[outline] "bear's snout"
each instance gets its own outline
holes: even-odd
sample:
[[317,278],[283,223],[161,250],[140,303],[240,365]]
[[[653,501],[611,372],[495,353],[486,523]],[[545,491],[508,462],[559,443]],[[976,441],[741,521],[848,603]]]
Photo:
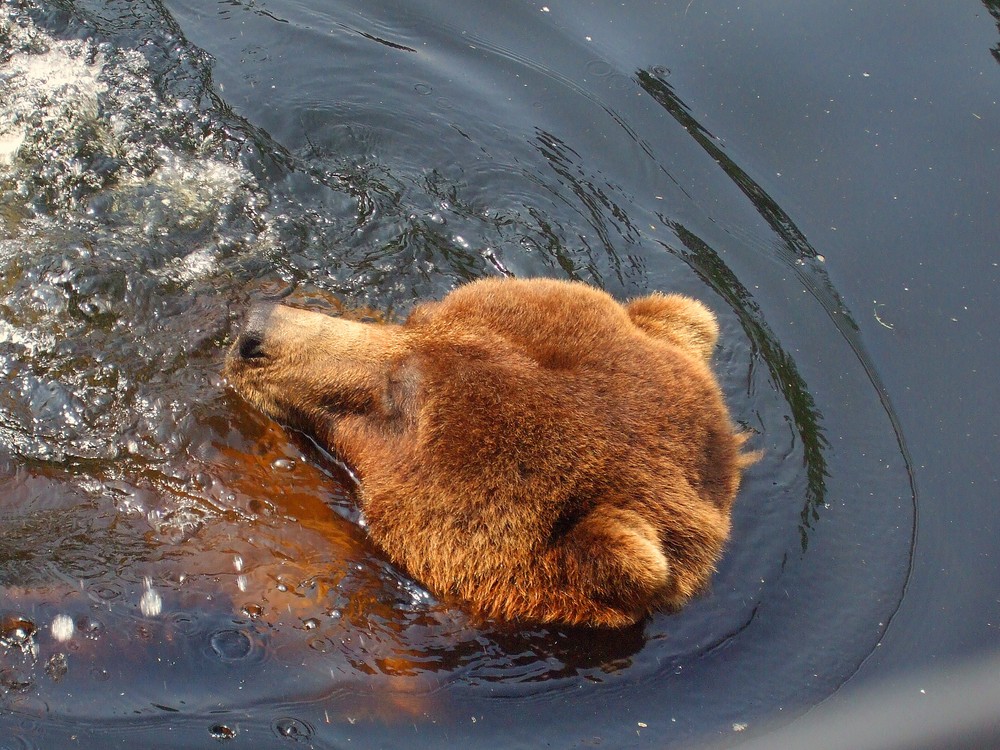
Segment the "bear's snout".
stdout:
[[245,361],[259,360],[266,356],[265,346],[266,334],[268,323],[273,314],[275,304],[259,304],[253,306],[247,315],[242,332],[239,335],[232,350],[232,354]]

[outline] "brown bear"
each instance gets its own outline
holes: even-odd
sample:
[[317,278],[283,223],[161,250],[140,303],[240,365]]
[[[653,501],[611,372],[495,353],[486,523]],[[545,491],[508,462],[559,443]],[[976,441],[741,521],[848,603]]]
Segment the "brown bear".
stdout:
[[746,436],[733,426],[709,362],[719,331],[714,315],[701,303],[680,295],[653,294],[622,305],[607,294],[581,283],[550,280],[487,279],[461,286],[439,301],[417,305],[402,324],[360,322],[284,305],[256,305],[228,355],[224,375],[235,390],[272,417],[310,434],[357,472],[361,484],[360,501],[369,534],[390,559],[439,596],[463,603],[474,615],[503,621],[625,626],[660,608],[676,609],[705,587],[730,531],[729,513],[744,469],[755,457],[741,451]]

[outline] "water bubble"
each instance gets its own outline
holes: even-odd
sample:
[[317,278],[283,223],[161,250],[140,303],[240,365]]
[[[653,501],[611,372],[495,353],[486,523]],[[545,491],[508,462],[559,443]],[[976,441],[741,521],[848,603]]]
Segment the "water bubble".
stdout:
[[321,622],[316,618],[311,617],[306,619],[302,621],[303,629],[308,630],[312,630],[318,628]]
[[99,620],[90,616],[82,616],[75,621],[76,630],[80,632],[83,637],[92,640],[98,639],[105,632],[105,625]]
[[97,682],[107,682],[110,680],[111,676],[110,672],[106,669],[101,667],[95,667],[90,670],[91,677]]
[[212,726],[209,731],[213,739],[220,740],[226,740],[235,738],[237,734],[236,730],[226,725],[218,724]]
[[197,489],[205,489],[211,486],[213,482],[212,476],[205,472],[197,472],[190,478],[191,485]]
[[273,729],[278,736],[285,739],[289,739],[298,742],[308,742],[312,736],[313,730],[311,726],[305,722],[294,718],[284,717],[276,720],[273,725]]
[[219,658],[224,661],[238,661],[244,659],[250,654],[252,647],[251,639],[243,632],[238,630],[221,630],[212,635],[210,641],[212,649]]
[[275,470],[288,471],[294,469],[295,465],[296,465],[294,460],[285,458],[280,458],[273,461],[271,465]]

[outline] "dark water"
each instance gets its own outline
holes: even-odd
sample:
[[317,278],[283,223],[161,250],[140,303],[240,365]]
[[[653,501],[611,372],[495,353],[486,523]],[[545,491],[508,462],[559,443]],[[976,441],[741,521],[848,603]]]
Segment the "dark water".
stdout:
[[[991,4],[902,3],[871,9],[821,3],[746,8],[707,2],[550,6],[476,3],[148,2],[5,3],[0,30],[0,747],[107,746],[663,747],[714,736],[737,742],[770,718],[797,715],[848,686],[995,647],[998,633],[995,295],[998,273],[998,8]],[[767,454],[750,472],[736,507],[734,537],[710,593],[686,609],[625,632],[478,628],[382,561],[358,527],[349,474],[299,436],[288,436],[227,393],[217,371],[248,300],[290,287],[303,305],[380,309],[393,317],[467,279],[499,274],[585,279],[623,298],[657,290],[681,290],[709,303],[724,327],[716,363],[734,413]]]

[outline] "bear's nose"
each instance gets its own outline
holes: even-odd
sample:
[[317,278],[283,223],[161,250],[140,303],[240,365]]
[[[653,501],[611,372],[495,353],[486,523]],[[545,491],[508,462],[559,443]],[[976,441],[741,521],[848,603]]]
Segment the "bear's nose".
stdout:
[[264,347],[265,337],[264,332],[275,305],[265,304],[253,306],[248,314],[244,325],[244,329],[238,337],[234,349],[242,360],[254,360],[263,358],[267,355]]
[[263,348],[263,338],[259,333],[251,331],[241,333],[237,341],[237,350],[241,358],[247,360],[263,358],[265,356]]

